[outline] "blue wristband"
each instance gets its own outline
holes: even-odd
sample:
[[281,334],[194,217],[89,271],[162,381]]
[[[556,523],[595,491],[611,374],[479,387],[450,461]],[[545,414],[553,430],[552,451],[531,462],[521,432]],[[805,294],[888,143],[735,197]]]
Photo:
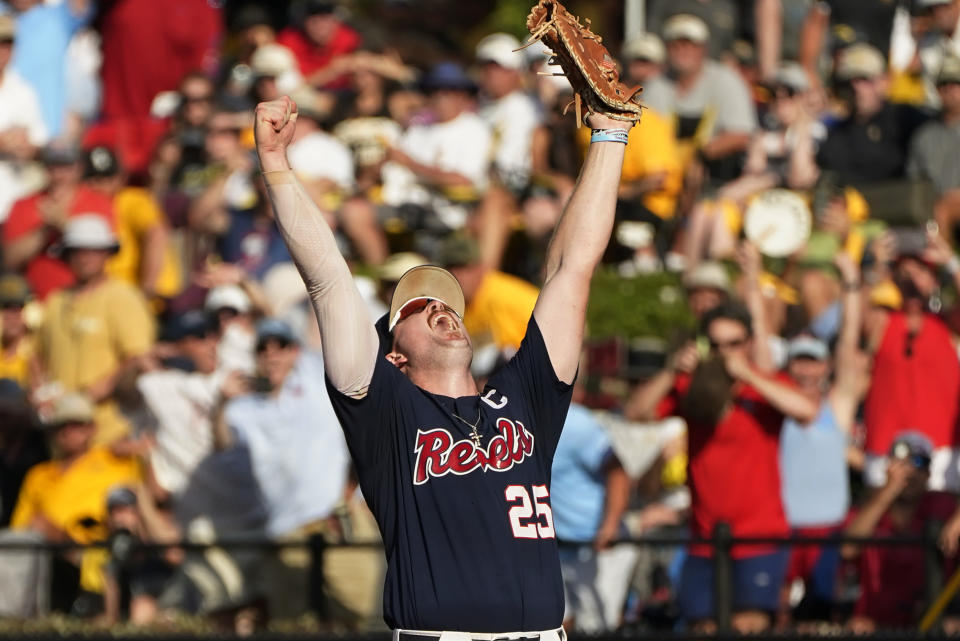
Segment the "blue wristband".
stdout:
[[597,130],[592,130],[591,143],[600,142],[616,142],[624,144],[627,144],[629,134],[627,130],[617,129],[595,129]]

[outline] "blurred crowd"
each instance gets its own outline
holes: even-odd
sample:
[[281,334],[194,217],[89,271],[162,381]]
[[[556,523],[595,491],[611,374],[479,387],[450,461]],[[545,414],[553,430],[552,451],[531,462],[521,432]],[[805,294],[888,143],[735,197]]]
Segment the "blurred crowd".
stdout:
[[[289,164],[334,230],[374,320],[386,312],[393,286],[407,269],[425,262],[447,266],[463,284],[477,379],[487,377],[517,350],[536,299],[545,246],[576,180],[590,132],[565,113],[572,91],[542,44],[507,33],[443,34],[440,0],[237,2],[174,0],[12,0],[0,3],[0,554],[0,617],[35,617],[56,611],[103,622],[147,624],[182,614],[203,615],[240,631],[313,612],[332,625],[358,630],[378,627],[384,562],[380,550],[335,544],[378,542],[377,529],[352,476],[349,455],[327,396],[318,330],[305,288],[280,236],[253,149],[252,116],[256,103],[290,94],[299,108]],[[860,631],[917,625],[927,603],[922,547],[831,544],[833,536],[916,536],[939,526],[943,572],[952,572],[960,534],[960,359],[960,256],[960,0],[645,0],[644,30],[622,37],[620,4],[569,2],[570,9],[592,12],[627,86],[643,85],[644,117],[630,133],[606,268],[626,279],[673,273],[693,322],[665,336],[617,337],[589,342],[554,466],[551,495],[567,593],[567,627],[592,634],[627,626],[712,630],[716,621],[711,535],[726,526],[734,537],[814,537],[819,545],[735,544],[732,549],[733,626],[739,631],[830,625]],[[693,536],[691,545],[645,547],[620,541]],[[309,542],[325,544],[321,591],[312,570]],[[54,554],[2,547],[44,542],[63,545]],[[945,627],[960,630],[960,603],[947,607]]]

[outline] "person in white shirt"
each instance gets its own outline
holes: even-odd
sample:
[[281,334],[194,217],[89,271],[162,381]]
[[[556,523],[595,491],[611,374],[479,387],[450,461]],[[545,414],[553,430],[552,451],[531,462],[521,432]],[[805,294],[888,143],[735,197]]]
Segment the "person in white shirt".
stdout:
[[429,96],[429,108],[434,119],[431,124],[410,126],[397,145],[388,151],[388,162],[382,169],[384,203],[390,206],[416,205],[428,209],[448,231],[462,228],[466,223],[473,206],[486,188],[492,152],[492,138],[489,126],[473,111],[475,85],[460,66],[451,62],[444,62],[433,67],[423,80],[423,87]]
[[[301,349],[289,325],[276,319],[266,319],[257,326],[257,376],[246,390],[242,384],[232,389],[224,388],[225,399],[233,396],[214,419],[217,432],[226,447],[248,451],[253,473],[267,508],[267,531],[270,536],[288,540],[305,540],[308,534],[324,531],[324,522],[345,497],[350,463],[346,442],[328,396],[322,355]],[[307,605],[309,564],[282,556],[272,566],[268,560],[269,582],[265,582],[271,615],[279,618],[302,613]]]
[[5,221],[14,202],[34,189],[42,186],[38,174],[31,173],[29,162],[36,154],[37,150],[48,142],[48,131],[43,121],[39,103],[35,91],[10,66],[16,34],[15,20],[10,15],[0,15],[0,225]]
[[522,74],[525,64],[524,55],[518,50],[522,45],[514,36],[503,33],[494,33],[482,39],[476,48],[476,59],[480,69],[480,84],[482,100],[479,115],[491,126],[495,142],[493,160],[494,171],[500,183],[516,193],[521,192],[529,182],[531,171],[531,147],[535,130],[543,124],[541,110],[535,99],[524,91]]
[[332,94],[325,94],[304,85],[291,96],[298,106],[299,124],[292,143],[287,150],[287,156],[292,168],[313,200],[325,215],[332,228],[345,236],[354,251],[354,257],[367,264],[378,265],[387,257],[388,251],[386,238],[378,223],[373,206],[363,196],[353,194],[356,190],[354,159],[350,149],[334,136],[323,130],[323,124],[333,107]]
[[920,37],[917,47],[917,53],[926,87],[926,95],[932,106],[939,107],[940,103],[936,88],[936,80],[946,56],[960,57],[960,0],[915,0],[914,4],[917,10],[929,18],[929,27],[926,33]]

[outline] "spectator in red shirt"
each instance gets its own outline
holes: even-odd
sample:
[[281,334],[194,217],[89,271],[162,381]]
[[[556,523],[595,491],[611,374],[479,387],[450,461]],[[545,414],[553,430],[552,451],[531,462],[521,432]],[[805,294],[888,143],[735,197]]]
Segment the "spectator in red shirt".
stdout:
[[334,89],[346,89],[349,85],[349,78],[345,73],[348,69],[340,66],[348,59],[346,55],[355,51],[361,43],[361,38],[357,32],[342,22],[336,13],[337,3],[333,0],[306,0],[300,9],[299,26],[285,28],[279,35],[277,42],[287,47],[293,52],[300,66],[300,71],[308,83],[316,87]]
[[[890,449],[886,483],[859,509],[852,513],[845,528],[845,535],[863,537],[876,536],[921,535],[928,521],[946,522],[958,505],[956,500],[951,494],[927,490],[933,445],[929,438],[919,432],[907,431],[897,434]],[[858,561],[861,593],[849,625],[856,633],[870,633],[877,627],[913,627],[923,614],[924,581],[924,550],[918,546],[864,546],[847,545],[840,548],[843,559]]]
[[75,280],[70,270],[57,254],[56,249],[66,222],[74,216],[88,214],[100,215],[114,225],[113,207],[110,199],[82,184],[83,171],[78,149],[68,147],[49,146],[40,154],[49,177],[48,187],[41,192],[20,200],[14,204],[2,232],[3,251],[5,266],[9,269],[23,272],[37,298],[42,300],[53,291],[72,284]]
[[[694,343],[687,344],[672,357],[667,368],[636,390],[627,409],[627,417],[635,420],[681,414],[688,424],[692,535],[696,537],[709,537],[719,522],[729,523],[734,537],[767,536],[786,536],[789,532],[781,497],[779,462],[779,435],[785,415],[806,426],[817,415],[817,404],[782,379],[772,378],[758,371],[751,360],[753,337],[751,317],[745,308],[735,303],[724,303],[703,315],[700,329],[710,343],[710,357],[702,360]],[[787,560],[787,551],[768,546],[736,546],[733,550],[733,627],[740,632],[759,632],[770,626],[770,614],[776,611]],[[711,545],[693,544],[683,570],[678,598],[683,616],[700,631],[708,632],[714,628],[713,566]]]
[[148,117],[153,99],[158,93],[175,89],[185,74],[197,68],[211,73],[216,70],[218,46],[222,29],[221,3],[190,0],[116,0],[103,5],[99,26],[102,41],[103,61],[101,72],[103,88],[103,115],[106,120]]
[[[936,266],[932,263],[935,238],[931,238],[929,247],[905,247],[895,265],[893,276],[903,298],[902,310],[890,312],[871,332],[871,349],[873,356],[871,384],[865,399],[864,410],[866,463],[864,471],[865,482],[872,487],[884,487],[887,454],[896,434],[904,430],[917,430],[929,438],[934,448],[930,473],[930,488],[940,490],[947,488],[960,395],[960,366],[949,328],[933,310],[939,308]],[[948,247],[944,253],[953,256]]]

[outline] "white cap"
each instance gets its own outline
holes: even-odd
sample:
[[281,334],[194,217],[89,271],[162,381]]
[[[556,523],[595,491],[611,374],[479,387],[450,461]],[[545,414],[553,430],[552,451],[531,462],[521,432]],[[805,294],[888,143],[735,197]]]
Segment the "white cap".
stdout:
[[225,308],[235,309],[238,313],[245,313],[249,312],[251,305],[250,299],[244,290],[236,285],[222,285],[211,289],[208,293],[203,307],[208,311],[213,312]]
[[113,251],[119,250],[119,243],[108,221],[101,215],[94,213],[85,213],[69,218],[63,233],[62,245],[65,250],[72,249],[99,249]]
[[303,82],[303,78],[299,70],[299,65],[292,51],[286,47],[275,43],[263,44],[256,49],[251,57],[250,65],[255,77],[271,77],[275,78],[277,89],[283,93],[290,93],[297,89]]
[[683,277],[683,284],[685,288],[689,290],[698,289],[715,289],[729,294],[731,287],[730,279],[725,268],[721,263],[714,261],[703,261],[695,267]]
[[784,62],[775,74],[775,82],[779,85],[787,87],[796,92],[804,92],[810,88],[810,84],[808,76],[802,66],[795,62]]
[[662,35],[665,42],[684,39],[699,44],[703,44],[707,42],[709,38],[709,29],[706,23],[699,17],[689,14],[678,14],[671,17],[664,23]]
[[477,62],[493,62],[505,68],[513,70],[523,70],[525,63],[524,55],[521,51],[517,51],[522,45],[514,36],[504,33],[494,33],[483,38],[478,44],[475,51]]
[[796,337],[789,342],[787,354],[788,360],[804,357],[820,361],[828,360],[831,351],[825,342],[813,336],[807,335],[801,335]]
[[625,61],[640,60],[644,60],[660,64],[664,63],[665,57],[665,51],[663,43],[657,35],[649,32],[645,32],[636,38],[632,39],[623,46],[622,55]]
[[275,43],[260,45],[251,56],[250,65],[256,76],[278,76],[286,72],[297,69],[298,65],[295,56],[289,48]]

